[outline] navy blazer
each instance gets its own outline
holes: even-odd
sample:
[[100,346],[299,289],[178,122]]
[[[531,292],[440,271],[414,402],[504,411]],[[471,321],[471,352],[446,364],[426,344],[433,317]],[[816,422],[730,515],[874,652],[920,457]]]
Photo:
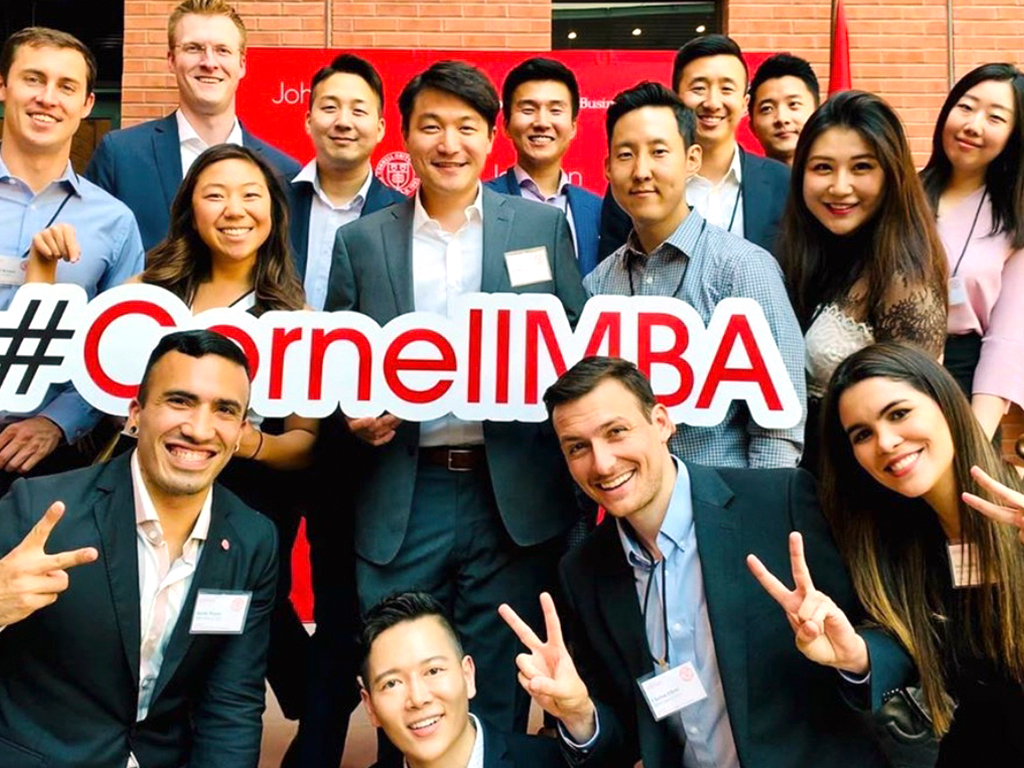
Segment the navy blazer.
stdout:
[[[304,281],[308,255],[309,221],[314,191],[311,183],[290,181],[286,187],[289,203],[289,231],[293,257],[300,283]],[[371,171],[371,180],[366,199],[361,210],[360,217],[370,214],[394,204],[405,202],[407,198],[399,192],[385,185]]]
[[[576,254],[582,278],[590,273],[602,259],[598,252],[602,203],[601,198],[588,190],[570,184],[566,188],[567,201],[572,215],[572,224],[575,236]],[[484,183],[484,185],[498,192],[514,196],[522,196],[521,189],[511,166],[504,174]]]
[[[751,154],[739,146],[743,195],[743,216],[744,238],[777,256],[777,244],[781,222],[789,192],[790,169],[779,161]],[[624,244],[632,228],[632,223],[629,217],[615,201],[609,188],[605,193],[600,214],[600,230],[599,259],[605,258]]]
[[[814,481],[806,471],[791,469],[760,470],[711,468],[688,463],[694,522],[708,612],[729,720],[741,765],[762,768],[805,768],[809,766],[881,767],[887,764],[863,718],[844,702],[838,672],[809,661],[795,648],[793,632],[781,608],[749,573],[744,557],[753,552],[783,581],[791,584],[788,534],[795,529],[803,534],[807,561],[816,585],[856,622],[863,613],[818,503]],[[598,708],[599,740],[584,758],[566,748],[566,756],[575,764],[630,767],[640,757],[646,766],[681,766],[682,748],[666,720],[656,723],[635,681],[653,669],[632,569],[625,558],[615,522],[609,519],[562,559],[560,566],[567,630],[577,665]]]
[[[138,223],[144,247],[147,252],[167,237],[170,224],[170,209],[183,178],[177,122],[174,113],[166,117],[106,134],[92,156],[85,172],[86,177],[125,203],[133,212]],[[249,133],[242,127],[243,145],[259,153],[278,173],[284,187],[300,168],[297,161]]]
[[[69,570],[69,587],[54,603],[0,632],[0,767],[15,768],[70,766],[77,768],[123,768],[131,751],[146,768],[252,768],[258,762],[265,695],[264,674],[277,572],[276,533],[273,524],[247,507],[223,487],[215,486],[207,540],[165,653],[146,719],[137,723],[141,628],[137,532],[129,452],[107,463],[57,475],[17,481],[0,503],[0,556],[14,548],[55,500],[65,501],[66,513],[49,536],[47,548],[51,553],[91,546],[99,551],[98,561]],[[245,591],[253,593],[243,633],[236,635],[192,635],[189,630],[199,589]]]

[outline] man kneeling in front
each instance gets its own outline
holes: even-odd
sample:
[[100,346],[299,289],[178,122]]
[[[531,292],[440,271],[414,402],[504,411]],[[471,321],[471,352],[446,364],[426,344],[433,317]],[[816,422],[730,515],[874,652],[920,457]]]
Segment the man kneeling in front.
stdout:
[[130,405],[128,429],[139,437],[137,449],[105,464],[61,474],[16,482],[0,504],[0,709],[0,764],[6,768],[138,768],[255,768],[258,762],[265,693],[263,678],[276,579],[276,536],[273,525],[213,482],[237,448],[246,417],[249,394],[248,364],[240,349],[224,336],[205,330],[173,333],[163,338],[150,357],[136,398]]

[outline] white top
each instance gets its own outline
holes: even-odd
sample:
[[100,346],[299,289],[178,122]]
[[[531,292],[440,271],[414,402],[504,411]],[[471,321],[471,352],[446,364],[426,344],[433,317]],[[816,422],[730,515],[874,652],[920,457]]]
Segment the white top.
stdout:
[[[412,241],[412,264],[415,310],[449,316],[454,299],[459,296],[480,291],[482,282],[483,236],[482,188],[479,184],[475,201],[466,209],[466,221],[455,233],[445,232],[438,221],[430,218],[422,205],[420,193],[415,196]],[[483,429],[481,423],[464,421],[449,414],[438,419],[422,422],[420,426],[420,443],[421,447],[483,444]]]
[[[175,113],[178,130],[182,169],[182,176],[186,175],[194,162],[202,152],[209,148],[208,144],[200,137],[179,108]],[[243,142],[242,132],[240,124],[236,116],[231,132],[224,143],[242,146]]]
[[372,172],[368,172],[365,180],[358,192],[348,203],[336,206],[324,192],[320,184],[316,160],[309,161],[292,181],[311,183],[314,191],[309,216],[309,227],[304,288],[307,303],[316,310],[323,310],[327,291],[336,231],[342,226],[358,219],[361,215],[372,180]]
[[687,203],[698,211],[707,221],[740,237],[744,237],[744,225],[742,193],[742,175],[740,151],[737,144],[729,169],[723,179],[715,183],[700,175],[692,177],[687,184],[686,195]]
[[832,302],[822,308],[805,334],[807,390],[809,396],[819,398],[823,397],[833,373],[840,363],[852,354],[874,342],[873,329],[870,324],[853,320]]

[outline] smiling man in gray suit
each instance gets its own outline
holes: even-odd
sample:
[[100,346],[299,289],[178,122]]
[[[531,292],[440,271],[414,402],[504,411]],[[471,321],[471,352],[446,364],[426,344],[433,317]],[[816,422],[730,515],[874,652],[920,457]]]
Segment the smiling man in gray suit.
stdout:
[[[394,592],[414,588],[428,591],[448,607],[485,680],[474,703],[476,711],[504,730],[525,730],[529,702],[518,694],[514,665],[516,639],[493,610],[504,599],[531,611],[537,584],[550,582],[559,552],[560,536],[578,516],[572,489],[560,466],[558,446],[548,425],[536,423],[465,422],[450,415],[420,424],[403,422],[386,413],[378,418],[348,419],[349,429],[366,444],[355,495],[357,585],[363,610]],[[481,186],[479,179],[492,146],[499,101],[493,85],[479,69],[461,62],[439,62],[409,81],[399,99],[404,141],[422,185],[412,200],[357,220],[338,231],[325,310],[359,310],[382,325],[402,314],[419,310],[446,315],[456,296],[476,292],[538,292],[558,295],[573,325],[585,301],[566,217],[558,208],[498,194]],[[513,285],[506,262],[526,249],[545,252],[545,270]]]

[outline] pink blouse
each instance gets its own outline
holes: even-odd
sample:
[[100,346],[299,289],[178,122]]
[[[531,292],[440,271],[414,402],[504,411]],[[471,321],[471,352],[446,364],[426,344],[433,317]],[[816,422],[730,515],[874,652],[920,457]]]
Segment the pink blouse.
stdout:
[[991,235],[992,213],[990,198],[986,195],[969,243],[967,241],[984,189],[983,187],[963,200],[938,221],[938,231],[947,253],[951,278],[959,259],[956,277],[963,280],[967,298],[966,302],[948,307],[948,333],[955,335],[975,332],[982,336],[983,342],[973,384],[973,393],[994,395],[1024,406],[1024,250],[1012,251],[1007,234]]

